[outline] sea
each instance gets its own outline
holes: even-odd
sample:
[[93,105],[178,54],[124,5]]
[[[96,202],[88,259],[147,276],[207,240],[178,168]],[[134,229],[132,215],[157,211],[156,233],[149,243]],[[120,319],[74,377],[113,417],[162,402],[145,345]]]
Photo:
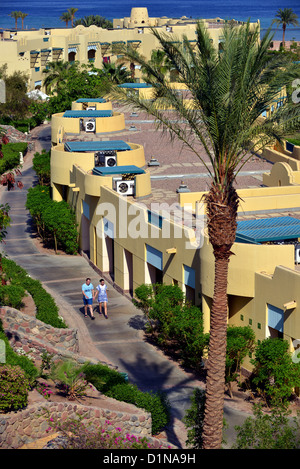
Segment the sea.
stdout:
[[[261,26],[261,36],[270,27],[278,9],[291,8],[298,16],[300,25],[300,0],[248,0],[244,1],[240,0],[143,0],[88,0],[84,2],[80,0],[65,1],[57,0],[0,0],[0,28],[15,28],[15,20],[9,15],[13,11],[20,11],[28,15],[24,21],[24,29],[55,28],[65,28],[65,23],[60,20],[60,16],[70,8],[77,8],[75,19],[91,15],[99,15],[111,20],[130,16],[131,8],[136,7],[147,7],[149,17],[158,17],[165,16],[175,18],[179,18],[183,16],[194,18],[212,18],[219,17],[223,19],[233,19],[241,21],[255,21],[260,20]],[[300,26],[294,27],[288,26],[286,32],[286,40],[300,40]],[[273,25],[272,30],[275,40],[282,40],[282,29]],[[18,28],[21,28],[22,20],[18,19]]]

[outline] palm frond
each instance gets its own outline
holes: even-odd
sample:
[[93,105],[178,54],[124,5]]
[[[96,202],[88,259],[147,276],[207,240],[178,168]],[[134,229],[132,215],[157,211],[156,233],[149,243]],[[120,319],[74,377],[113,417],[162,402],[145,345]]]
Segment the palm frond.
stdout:
[[[270,107],[281,90],[297,76],[297,67],[284,55],[280,56],[270,55],[268,51],[272,37],[270,28],[260,41],[259,28],[253,28],[249,21],[243,26],[235,27],[225,26],[223,33],[224,43],[222,52],[217,51],[205,27],[199,22],[196,29],[197,37],[196,45],[193,49],[187,37],[178,38],[152,30],[160,49],[164,52],[170,68],[176,71],[178,82],[184,84],[189,91],[191,98],[189,107],[172,86],[167,76],[135,50],[128,48],[124,53],[133,62],[141,65],[147,76],[147,82],[153,86],[153,101],[147,101],[136,95],[129,95],[121,89],[114,89],[113,94],[116,98],[143,110],[156,118],[157,126],[169,132],[171,137],[181,140],[185,146],[195,153],[205,166],[213,180],[219,184],[224,183],[245,164],[246,153],[253,148],[251,142],[261,148],[276,139],[281,139],[286,131],[299,123],[299,107],[286,103],[267,119],[260,120],[261,114]],[[195,142],[202,144],[212,168],[197,149]],[[173,108],[172,119],[165,111]]]

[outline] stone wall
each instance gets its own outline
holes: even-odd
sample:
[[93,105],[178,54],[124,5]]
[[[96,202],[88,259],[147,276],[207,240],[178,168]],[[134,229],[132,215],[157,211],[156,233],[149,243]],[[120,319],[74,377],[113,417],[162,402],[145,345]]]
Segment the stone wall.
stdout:
[[63,421],[67,419],[78,418],[78,416],[84,418],[85,424],[92,424],[104,426],[105,422],[109,422],[106,427],[109,431],[119,426],[124,432],[136,435],[138,437],[145,437],[158,448],[161,444],[165,447],[175,447],[165,441],[156,439],[151,436],[151,415],[132,406],[133,412],[131,413],[118,410],[112,410],[104,408],[89,407],[75,403],[68,402],[64,403],[58,402],[49,402],[45,400],[43,402],[30,405],[24,410],[21,410],[7,414],[0,414],[0,449],[16,449],[47,435],[56,432],[50,426],[49,419],[59,419]]
[[[37,391],[33,390],[29,392],[28,406],[24,409],[0,415],[0,449],[15,449],[46,436],[49,428],[48,418],[54,418],[61,419],[74,418],[79,415],[84,417],[85,421],[97,424],[104,425],[105,421],[110,421],[110,428],[120,427],[124,431],[139,436],[146,436],[157,448],[162,444],[166,447],[175,447],[164,441],[151,437],[151,431],[152,423],[150,414],[132,405],[102,396],[103,406],[92,407],[72,402],[50,402],[43,398]],[[46,324],[11,307],[0,307],[0,318],[5,333],[13,349],[19,353],[23,352],[34,360],[40,360],[43,351],[53,355],[53,361],[69,358],[79,363],[89,362],[94,363],[99,363],[98,359],[82,356],[78,353],[79,347],[76,329],[58,329]],[[111,368],[118,369],[113,364],[101,362]]]
[[76,329],[67,329],[55,328],[33,317],[27,315],[11,307],[0,307],[0,319],[2,323],[4,331],[8,337],[11,345],[14,350],[22,351],[30,356],[34,359],[40,359],[42,353],[45,349],[49,353],[56,355],[63,355],[67,352],[78,353],[79,349],[77,333]]

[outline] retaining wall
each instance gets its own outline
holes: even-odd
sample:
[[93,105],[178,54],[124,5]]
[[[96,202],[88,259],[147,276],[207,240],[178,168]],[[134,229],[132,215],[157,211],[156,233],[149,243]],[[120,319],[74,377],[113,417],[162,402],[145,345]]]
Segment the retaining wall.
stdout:
[[[36,390],[29,392],[28,406],[24,409],[0,415],[0,449],[16,449],[42,438],[55,431],[49,428],[48,418],[65,420],[79,415],[84,418],[86,423],[104,425],[106,421],[110,422],[109,430],[119,426],[124,432],[140,436],[146,436],[153,445],[158,448],[161,444],[165,448],[174,446],[165,441],[151,437],[152,420],[151,414],[132,405],[103,396],[103,407],[92,407],[72,402],[50,402],[43,398]],[[84,357],[78,354],[79,347],[76,329],[59,329],[46,324],[11,307],[0,307],[0,318],[5,333],[9,339],[10,344],[15,351],[25,353],[34,360],[40,360],[43,352],[53,353],[53,361],[69,358],[80,363],[88,361],[92,363],[100,363],[96,358]],[[105,363],[108,367],[118,369],[113,365]]]
[[0,318],[5,332],[9,339],[11,346],[15,349],[21,349],[26,353],[30,354],[31,358],[40,358],[41,354],[41,349],[54,352],[60,349],[62,353],[66,352],[79,353],[78,334],[76,329],[69,329],[55,328],[50,325],[44,323],[34,317],[29,316],[11,307],[0,307]]
[[134,412],[130,413],[117,410],[111,410],[103,408],[89,407],[75,403],[65,403],[51,402],[44,400],[44,402],[29,405],[26,409],[6,414],[0,414],[0,449],[16,449],[42,438],[51,433],[55,434],[56,430],[53,430],[49,425],[49,418],[65,421],[66,419],[82,417],[86,425],[90,424],[104,426],[106,421],[110,423],[105,427],[109,430],[119,427],[125,432],[141,437],[145,437],[158,448],[162,444],[164,448],[171,447],[175,447],[165,441],[156,439],[151,436],[151,415],[132,406]]

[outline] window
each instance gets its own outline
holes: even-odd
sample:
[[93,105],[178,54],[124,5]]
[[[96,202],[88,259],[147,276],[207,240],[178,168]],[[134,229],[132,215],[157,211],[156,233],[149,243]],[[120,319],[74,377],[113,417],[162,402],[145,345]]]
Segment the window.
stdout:
[[156,213],[152,212],[149,209],[148,212],[148,223],[152,224],[152,225],[156,226],[161,229],[162,229],[162,225],[163,217],[160,215]]

